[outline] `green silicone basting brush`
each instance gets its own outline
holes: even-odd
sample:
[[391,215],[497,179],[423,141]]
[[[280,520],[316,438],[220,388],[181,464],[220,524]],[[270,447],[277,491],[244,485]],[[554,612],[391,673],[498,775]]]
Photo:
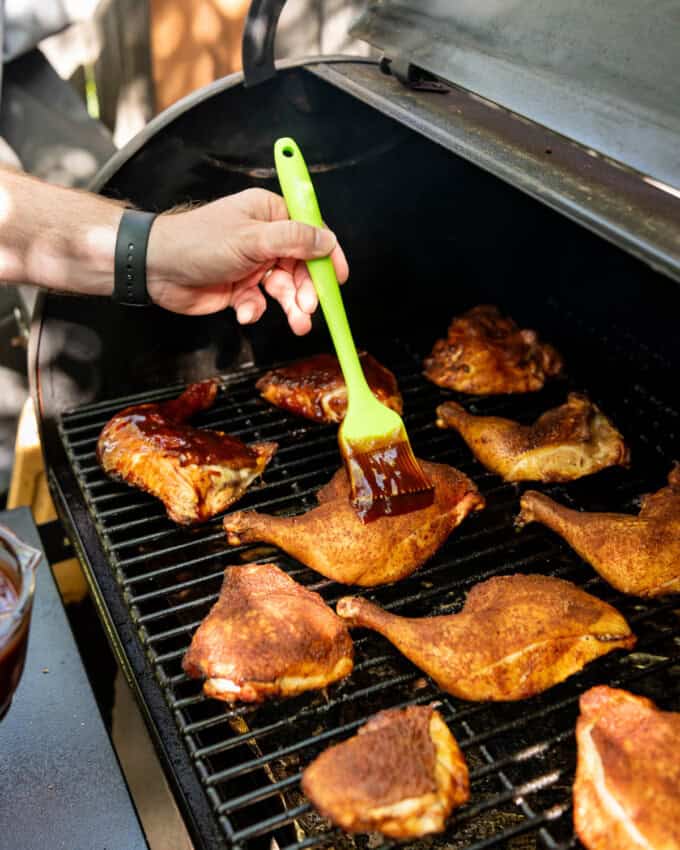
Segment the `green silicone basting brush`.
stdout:
[[[332,338],[347,388],[348,398],[347,412],[338,432],[339,445],[346,464],[352,491],[352,501],[361,518],[366,521],[390,514],[398,514],[424,507],[434,502],[434,489],[422,470],[412,451],[403,422],[399,415],[376,399],[367,383],[354,344],[331,258],[308,260],[307,265]],[[291,219],[319,227],[323,225],[315,192],[303,157],[295,141],[289,138],[281,138],[275,144],[275,162],[280,183]]]

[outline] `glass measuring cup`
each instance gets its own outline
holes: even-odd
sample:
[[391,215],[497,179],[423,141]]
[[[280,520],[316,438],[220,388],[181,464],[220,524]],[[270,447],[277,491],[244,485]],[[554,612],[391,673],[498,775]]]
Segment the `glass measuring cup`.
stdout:
[[14,533],[4,526],[0,526],[0,720],[7,711],[23,671],[35,585],[35,570],[41,558],[41,552],[20,540]]

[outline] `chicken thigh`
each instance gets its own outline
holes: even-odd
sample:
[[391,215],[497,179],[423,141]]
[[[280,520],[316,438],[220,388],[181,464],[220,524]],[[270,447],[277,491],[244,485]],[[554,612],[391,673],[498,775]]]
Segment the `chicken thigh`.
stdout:
[[577,770],[573,790],[575,831],[588,850],[680,850],[680,713],[660,711],[650,700],[622,690],[598,685],[580,697],[580,714],[576,728],[578,752]]
[[251,511],[235,512],[224,518],[224,525],[229,543],[235,545],[252,542],[266,542],[277,546],[324,576],[343,583],[370,586],[396,581],[409,575],[437,551],[453,530],[470,512],[483,508],[484,500],[473,483],[464,475],[451,466],[421,461],[423,470],[436,489],[433,505],[401,515],[381,517],[368,524],[363,523],[350,501],[350,486],[344,466],[317,495],[319,506],[304,514],[291,517],[278,517]]
[[348,675],[353,667],[353,645],[346,626],[316,593],[304,588],[274,564],[249,564],[227,568],[219,598],[195,634],[183,661],[183,669],[192,678],[205,678],[204,691],[207,696],[226,701],[258,702],[275,696],[290,697],[311,689],[319,689]]
[[186,525],[206,520],[224,510],[240,498],[254,479],[261,475],[277,448],[277,443],[263,442],[248,445],[220,431],[195,428],[185,423],[191,416],[212,406],[218,389],[218,381],[210,380],[189,386],[179,398],[164,402],[134,405],[119,412],[104,426],[97,444],[97,458],[104,471],[115,480],[121,480],[158,498],[164,503],[169,517],[178,524]]
[[496,306],[480,305],[454,319],[449,327],[447,338],[436,342],[429,358],[425,360],[425,376],[439,386],[470,394],[500,394],[519,393],[540,390],[546,379],[562,371],[562,359],[553,347],[540,341],[533,330],[521,330],[511,318],[502,316]]
[[648,597],[680,592],[680,465],[676,465],[668,477],[669,484],[654,494],[645,496],[638,516],[612,513],[582,512],[570,509],[535,491],[528,491],[521,497],[521,511],[516,522],[520,527],[532,522],[540,522],[556,532],[611,585],[623,593]]
[[582,669],[587,663],[616,649],[633,647],[635,639],[626,621],[614,608],[563,580],[546,576],[517,574],[512,576],[492,578],[473,587],[461,612],[447,616],[408,618],[391,614],[361,597],[345,597],[337,603],[337,613],[352,626],[366,627],[379,632],[410,660],[427,674],[445,691],[463,699],[479,701],[506,701],[527,698],[543,691]]
[[[263,398],[272,404],[299,416],[318,422],[337,423],[343,421],[347,407],[347,390],[337,357],[330,354],[320,354],[305,360],[269,371],[260,378],[256,385]],[[374,394],[380,401],[401,415],[403,403],[394,374],[383,366],[369,354],[362,352],[359,357],[367,381]]]
[[327,749],[303,772],[302,789],[321,814],[348,832],[378,832],[396,839],[414,838],[443,831],[450,811],[469,800],[469,781],[467,765],[455,739],[437,711],[431,706],[411,706],[406,708],[386,710],[370,718],[354,737]]
[[447,402],[437,408],[437,425],[441,428],[452,428],[458,431],[481,463],[507,481],[570,481],[596,472],[612,465],[628,465],[629,453],[621,435],[599,409],[584,396],[571,392],[566,403],[543,414],[531,425],[522,425],[512,420],[493,416],[477,416],[469,413],[457,403]]

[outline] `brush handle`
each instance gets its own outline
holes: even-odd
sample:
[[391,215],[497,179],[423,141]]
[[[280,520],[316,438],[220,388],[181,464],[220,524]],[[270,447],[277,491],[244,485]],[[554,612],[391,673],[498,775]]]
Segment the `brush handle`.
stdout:
[[[329,256],[305,262],[311,277],[334,345],[348,390],[348,401],[358,402],[365,394],[373,399],[361,366],[349,325],[333,264]],[[290,219],[318,227],[324,226],[313,185],[303,156],[294,140],[290,138],[280,138],[275,144],[274,150],[276,169]]]

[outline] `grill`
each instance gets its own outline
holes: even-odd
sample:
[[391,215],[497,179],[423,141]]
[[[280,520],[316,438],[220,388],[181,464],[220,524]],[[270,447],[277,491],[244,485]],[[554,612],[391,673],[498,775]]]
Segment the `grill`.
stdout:
[[[299,790],[300,771],[324,748],[353,734],[370,715],[383,708],[436,701],[462,748],[471,770],[471,802],[455,814],[446,833],[411,846],[464,848],[507,847],[573,848],[570,804],[575,758],[574,726],[579,694],[598,682],[628,687],[657,701],[664,708],[680,709],[680,632],[672,600],[644,601],[615,593],[554,534],[536,525],[518,533],[512,528],[521,488],[501,481],[478,464],[457,435],[434,426],[435,405],[455,394],[434,387],[420,375],[421,352],[399,342],[372,342],[369,350],[396,373],[405,401],[405,421],[417,455],[457,466],[475,481],[487,500],[487,509],[468,518],[431,561],[406,580],[390,586],[360,591],[391,611],[413,616],[456,612],[473,584],[489,576],[535,571],[566,578],[617,607],[626,616],[639,640],[634,652],[609,655],[543,695],[512,704],[471,704],[444,694],[378,634],[355,631],[356,665],[352,675],[324,692],[306,694],[291,700],[231,708],[202,696],[200,684],[186,678],[180,662],[194,631],[217,597],[224,568],[234,563],[273,561],[332,605],[349,589],[326,579],[269,546],[226,547],[219,517],[196,530],[177,529],[155,500],[106,478],[97,465],[94,451],[100,429],[114,412],[137,401],[160,400],[179,394],[181,383],[76,407],[60,415],[59,434],[114,580],[124,651],[138,656],[136,675],[141,678],[150,721],[159,739],[172,742],[171,769],[200,846],[276,847],[291,850],[321,846],[376,848],[370,838],[344,836],[315,813]],[[677,443],[679,413],[656,380],[670,364],[624,334],[605,339],[554,300],[545,305],[541,329],[552,326],[566,356],[570,376],[531,396],[464,399],[474,412],[512,416],[526,422],[563,400],[569,389],[585,390],[609,414],[632,446],[632,470],[608,470],[588,480],[542,488],[565,503],[591,509],[634,511],[638,495],[662,487]],[[280,447],[261,484],[252,487],[237,507],[295,515],[313,506],[315,491],[329,479],[339,464],[335,429],[298,420],[260,400],[253,385],[266,366],[226,372],[216,406],[196,419],[196,425],[216,427],[247,440],[276,440]],[[578,330],[579,346],[570,348],[565,326]]]
[[444,4],[436,0],[370,2],[355,33],[386,53],[380,63],[342,56],[273,64],[274,30],[284,0],[255,0],[245,29],[244,73],[214,83],[159,116],[103,168],[94,188],[149,210],[208,200],[254,186],[277,191],[272,152],[275,138],[292,135],[305,153],[320,201],[350,258],[353,273],[344,295],[358,343],[396,372],[405,397],[406,423],[417,453],[461,468],[478,484],[489,506],[466,520],[434,558],[408,579],[367,593],[390,610],[413,616],[457,611],[473,584],[493,575],[530,571],[562,576],[618,607],[639,637],[635,652],[609,655],[543,695],[519,703],[484,705],[448,698],[376,633],[355,631],[356,670],[325,693],[234,709],[202,697],[200,684],[186,679],[180,662],[192,634],[215,600],[226,565],[271,560],[332,604],[347,591],[269,547],[227,548],[219,519],[191,531],[175,528],[159,503],[103,477],[94,456],[97,434],[110,415],[133,401],[170,398],[189,382],[220,374],[225,384],[216,406],[197,420],[250,440],[277,440],[281,446],[261,483],[251,488],[237,507],[292,514],[306,510],[339,464],[334,429],[304,423],[264,404],[253,390],[257,377],[269,364],[330,349],[321,319],[305,341],[293,340],[275,308],[248,330],[238,328],[231,312],[209,317],[179,317],[160,310],[127,310],[103,300],[47,296],[40,301],[31,335],[31,378],[52,495],[80,557],[113,647],[134,689],[196,848],[378,850],[375,836],[345,837],[313,812],[299,790],[300,772],[322,749],[353,734],[368,716],[386,707],[437,700],[472,769],[472,802],[456,813],[445,834],[411,846],[463,848],[573,848],[570,805],[578,695],[595,683],[621,684],[669,709],[680,709],[680,632],[672,600],[645,601],[616,594],[554,534],[535,524],[518,533],[512,527],[522,489],[483,471],[457,435],[434,427],[434,406],[448,395],[422,379],[419,365],[450,317],[480,303],[494,303],[525,327],[535,328],[564,354],[569,377],[522,398],[464,398],[466,407],[529,421],[574,390],[586,391],[619,426],[632,449],[633,465],[544,490],[561,501],[583,509],[633,511],[640,494],[660,489],[678,453],[680,399],[677,394],[680,239],[678,198],[663,187],[680,187],[677,98],[672,87],[679,74],[676,29],[662,0],[594,4],[571,0],[517,0],[511,4]]

